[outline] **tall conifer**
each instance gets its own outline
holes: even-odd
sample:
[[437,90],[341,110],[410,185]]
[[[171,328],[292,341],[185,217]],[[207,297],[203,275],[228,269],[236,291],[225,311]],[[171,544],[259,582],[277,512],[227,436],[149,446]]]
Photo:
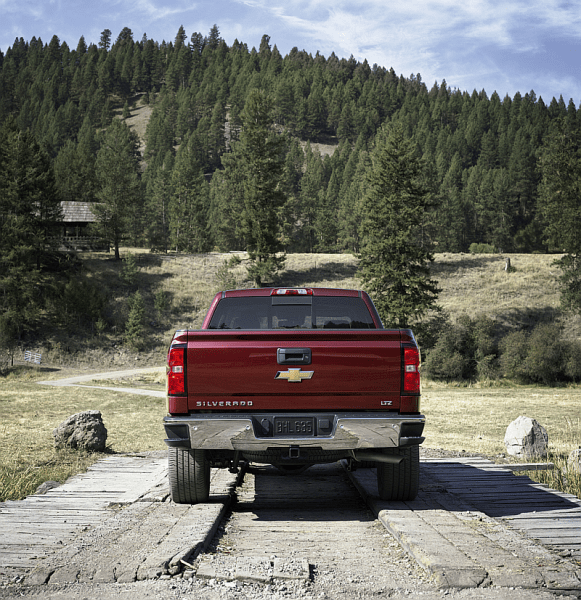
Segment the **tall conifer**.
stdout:
[[242,217],[247,249],[251,263],[247,271],[258,288],[284,265],[284,257],[279,255],[281,248],[279,237],[279,223],[276,210],[284,203],[285,198],[283,190],[285,138],[273,129],[273,101],[263,91],[255,89],[249,93],[242,115],[243,125],[239,141],[232,143],[233,152],[223,157],[227,174],[237,173],[241,176],[244,201],[244,209]]
[[131,131],[124,122],[118,119],[114,119],[105,133],[102,145],[97,155],[96,164],[96,171],[98,187],[96,195],[99,201],[93,209],[98,219],[98,228],[101,235],[113,245],[116,259],[120,258],[119,248],[125,234],[129,233],[135,212],[141,197],[141,186],[139,174],[139,157],[137,135]]
[[429,310],[435,308],[439,290],[434,280],[429,278],[429,265],[434,256],[421,242],[420,229],[430,205],[430,193],[420,184],[421,166],[412,143],[405,138],[400,127],[392,126],[382,131],[372,157],[372,163],[367,173],[367,192],[362,200],[363,211],[366,216],[362,224],[362,247],[360,257],[359,275],[366,290],[370,293],[383,321],[387,326],[406,327],[417,321]]

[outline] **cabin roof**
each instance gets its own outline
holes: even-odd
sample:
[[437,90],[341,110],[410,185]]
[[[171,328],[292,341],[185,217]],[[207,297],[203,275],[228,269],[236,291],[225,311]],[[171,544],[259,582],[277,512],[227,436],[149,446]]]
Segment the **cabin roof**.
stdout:
[[94,203],[86,202],[62,201],[61,204],[63,216],[62,222],[66,222],[85,223],[94,222],[97,220],[91,209]]

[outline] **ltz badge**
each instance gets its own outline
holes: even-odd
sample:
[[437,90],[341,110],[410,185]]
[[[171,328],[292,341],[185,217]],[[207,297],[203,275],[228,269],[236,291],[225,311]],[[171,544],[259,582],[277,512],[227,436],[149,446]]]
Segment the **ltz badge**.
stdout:
[[304,379],[310,379],[313,377],[314,371],[303,371],[299,368],[289,368],[288,371],[281,371],[277,372],[275,379],[284,379],[290,382],[300,382]]

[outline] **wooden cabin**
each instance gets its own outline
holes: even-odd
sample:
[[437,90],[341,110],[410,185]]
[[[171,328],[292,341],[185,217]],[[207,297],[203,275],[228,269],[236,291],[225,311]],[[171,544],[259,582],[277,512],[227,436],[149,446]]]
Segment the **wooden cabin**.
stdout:
[[109,251],[109,244],[100,238],[90,234],[89,229],[89,225],[97,220],[91,209],[93,203],[83,202],[63,201],[61,204],[63,216],[62,225],[61,250],[65,251],[69,250],[82,251]]

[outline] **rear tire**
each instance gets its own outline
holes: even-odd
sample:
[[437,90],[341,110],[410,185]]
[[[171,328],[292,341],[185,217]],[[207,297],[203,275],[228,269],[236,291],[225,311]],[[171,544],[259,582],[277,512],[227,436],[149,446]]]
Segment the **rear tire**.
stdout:
[[419,487],[419,445],[396,449],[389,453],[405,457],[399,464],[377,462],[377,473],[378,491],[380,499],[392,501],[404,501],[413,500],[417,495]]
[[205,450],[192,449],[177,447],[170,447],[168,455],[168,476],[171,495],[173,502],[181,504],[194,504],[208,501],[210,486],[210,464]]

